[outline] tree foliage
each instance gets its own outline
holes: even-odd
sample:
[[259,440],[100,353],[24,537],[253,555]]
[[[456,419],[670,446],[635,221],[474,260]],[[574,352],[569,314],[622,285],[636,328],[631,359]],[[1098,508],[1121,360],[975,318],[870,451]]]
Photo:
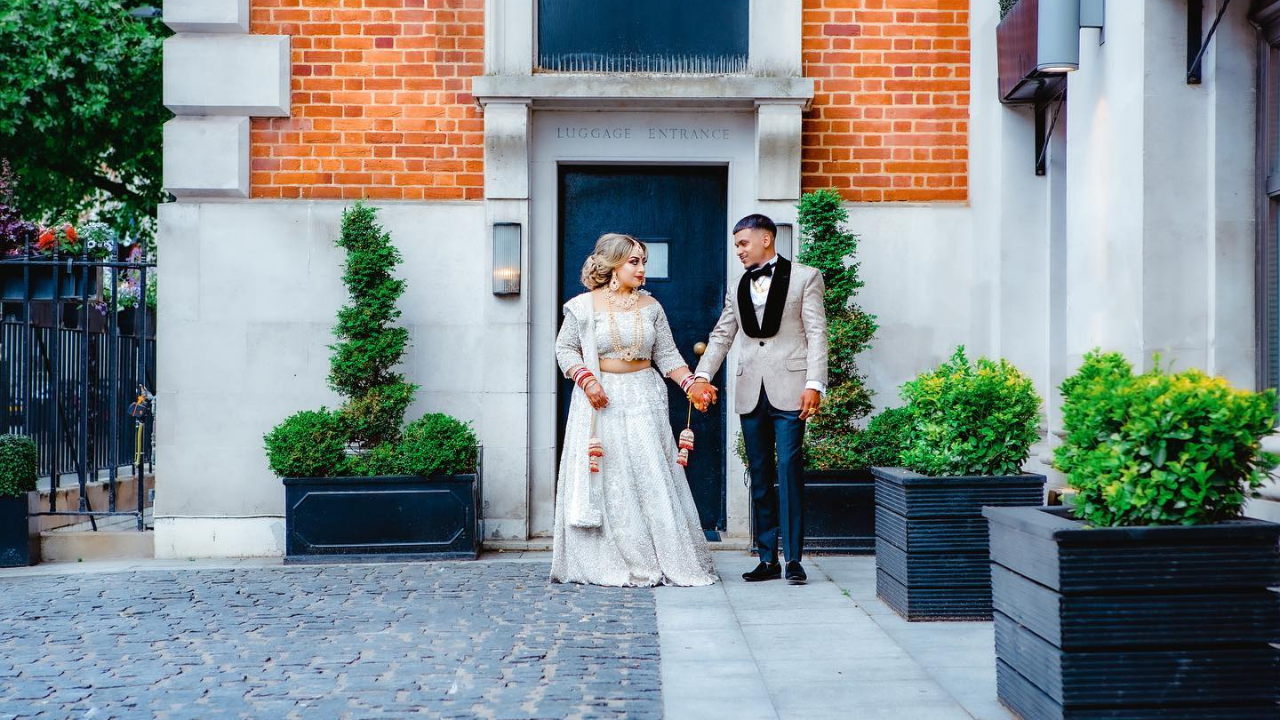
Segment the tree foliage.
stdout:
[[829,354],[828,386],[820,414],[808,422],[805,453],[807,466],[813,469],[865,467],[856,421],[867,416],[873,408],[871,391],[865,386],[865,377],[857,367],[856,356],[867,349],[877,328],[875,318],[860,309],[852,300],[863,284],[859,277],[859,264],[855,260],[858,237],[844,228],[849,216],[838,192],[823,190],[802,196],[798,216],[802,240],[802,249],[796,260],[821,272],[825,286],[823,301],[828,323]]
[[16,177],[12,203],[24,217],[50,224],[92,214],[128,235],[149,241],[153,235],[156,206],[166,199],[161,180],[162,124],[171,116],[162,104],[162,41],[167,32],[159,19],[131,17],[128,11],[152,3],[141,0],[0,0],[0,68],[4,68],[0,91],[0,156],[7,157]]

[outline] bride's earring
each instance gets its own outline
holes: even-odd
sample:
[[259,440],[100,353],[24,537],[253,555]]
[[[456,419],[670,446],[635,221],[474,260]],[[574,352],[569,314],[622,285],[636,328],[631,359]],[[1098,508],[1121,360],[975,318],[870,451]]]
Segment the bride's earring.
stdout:
[[609,285],[610,289],[615,292],[618,290],[620,285],[618,280],[616,274],[611,277]]

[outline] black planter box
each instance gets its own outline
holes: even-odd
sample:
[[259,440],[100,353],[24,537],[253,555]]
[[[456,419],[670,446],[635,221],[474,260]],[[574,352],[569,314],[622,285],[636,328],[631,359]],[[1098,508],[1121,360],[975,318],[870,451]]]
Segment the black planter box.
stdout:
[[987,530],[981,509],[986,506],[1039,506],[1043,501],[1044,475],[1025,474],[1014,476],[927,477],[901,468],[873,468],[876,484],[876,523],[877,595],[907,620],[987,620],[991,618],[991,582]]
[[849,470],[809,470],[805,472],[804,503],[806,549],[828,554],[872,554],[875,550],[875,480],[869,468]]
[[308,478],[286,478],[286,564],[329,562],[396,562],[408,560],[476,559],[479,549],[478,513],[480,486],[477,474],[424,477],[413,476]]
[[0,567],[18,567],[30,565],[30,542],[28,522],[28,499],[25,495],[21,497],[0,496]]
[[[96,298],[100,283],[100,270],[96,267],[75,266],[70,268],[50,265],[30,265],[28,269],[30,299],[37,300],[65,299]],[[0,299],[7,301],[23,301],[26,297],[26,286],[24,282],[23,265],[18,263],[0,265]],[[39,260],[49,260],[43,257]]]
[[1270,644],[1280,642],[1280,595],[1269,589],[1280,584],[1280,525],[1241,519],[1208,526],[1170,527],[1088,528],[1062,508],[988,508],[983,512],[990,522],[993,595],[999,700],[1025,720],[1117,718],[1280,719],[1280,652]]
[[[138,306],[120,309],[116,316],[120,335],[138,336],[141,326],[143,313]],[[146,318],[146,337],[153,338],[156,334],[156,315],[153,309],[147,308],[145,312]]]

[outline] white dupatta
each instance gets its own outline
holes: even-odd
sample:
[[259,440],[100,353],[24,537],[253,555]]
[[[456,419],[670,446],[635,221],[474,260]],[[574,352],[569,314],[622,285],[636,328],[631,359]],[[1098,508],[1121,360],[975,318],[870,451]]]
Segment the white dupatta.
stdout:
[[[566,519],[569,525],[580,528],[598,528],[602,526],[603,514],[603,497],[601,473],[590,473],[586,439],[570,448],[566,461],[565,476]],[[576,321],[584,365],[598,377],[600,372],[595,327],[595,314],[591,293],[583,293],[564,304],[565,322]],[[588,439],[595,430],[595,412],[585,392],[575,384],[572,391],[569,422],[579,428],[584,420]],[[608,457],[601,459],[602,471]]]

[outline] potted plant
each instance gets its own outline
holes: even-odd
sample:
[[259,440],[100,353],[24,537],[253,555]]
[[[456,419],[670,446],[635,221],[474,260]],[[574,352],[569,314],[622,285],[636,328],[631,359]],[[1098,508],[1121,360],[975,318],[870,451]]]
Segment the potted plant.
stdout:
[[[141,332],[143,316],[145,315],[147,337],[156,337],[156,309],[158,292],[158,276],[155,268],[147,268],[145,296],[142,287],[142,272],[137,269],[118,268],[109,270],[103,300],[100,306],[104,314],[114,309],[117,314],[117,323],[120,334],[134,336]],[[128,255],[128,262],[143,263],[143,249],[141,244],[135,244]]]
[[999,700],[1025,719],[1086,717],[1273,718],[1280,698],[1280,652],[1271,643],[1280,642],[1280,596],[1268,589],[1280,585],[1280,525],[1240,518],[1242,504],[1276,466],[1278,457],[1261,451],[1261,439],[1273,431],[1276,393],[1241,391],[1196,369],[1173,374],[1159,368],[1137,375],[1121,354],[1093,352],[1062,386],[1064,441],[1055,451],[1055,463],[1076,493],[1070,508],[988,508],[984,512],[990,523]]
[[1041,505],[1045,476],[1020,472],[1038,435],[1040,400],[1030,379],[1007,361],[984,359],[970,362],[961,346],[948,361],[904,384],[900,391],[911,420],[909,444],[901,454],[902,467],[873,467],[876,483],[876,539],[877,595],[908,620],[991,619],[991,597],[986,526],[981,512],[984,506]]
[[350,301],[338,312],[329,383],[345,400],[338,410],[300,411],[274,428],[264,438],[270,467],[284,482],[286,493],[286,562],[476,558],[479,549],[478,510],[480,497],[479,446],[470,426],[444,414],[429,414],[404,426],[403,418],[417,388],[395,371],[408,343],[408,330],[392,325],[401,313],[395,306],[406,285],[392,274],[401,256],[377,222],[374,209],[358,203],[343,213],[339,245],[347,251],[344,278]]
[[840,195],[830,189],[804,194],[799,205],[798,220],[802,241],[796,260],[820,271],[825,285],[824,306],[828,325],[829,351],[828,382],[821,413],[807,423],[805,438],[805,487],[806,547],[827,552],[869,553],[874,549],[874,482],[866,456],[867,444],[857,424],[873,410],[872,395],[855,361],[858,354],[868,349],[877,327],[875,317],[861,310],[853,301],[863,283],[859,277],[859,263],[850,260],[856,255],[858,237],[844,228],[849,216]]
[[38,451],[33,439],[24,436],[5,434],[0,436],[0,567],[12,567],[30,565],[30,535],[28,521],[29,493],[35,491],[38,468]]
[[4,176],[0,172],[0,300],[23,300],[25,291],[22,260],[25,256],[26,249],[33,246],[39,233],[38,229],[34,224],[22,219],[17,210],[7,203],[7,189]]

